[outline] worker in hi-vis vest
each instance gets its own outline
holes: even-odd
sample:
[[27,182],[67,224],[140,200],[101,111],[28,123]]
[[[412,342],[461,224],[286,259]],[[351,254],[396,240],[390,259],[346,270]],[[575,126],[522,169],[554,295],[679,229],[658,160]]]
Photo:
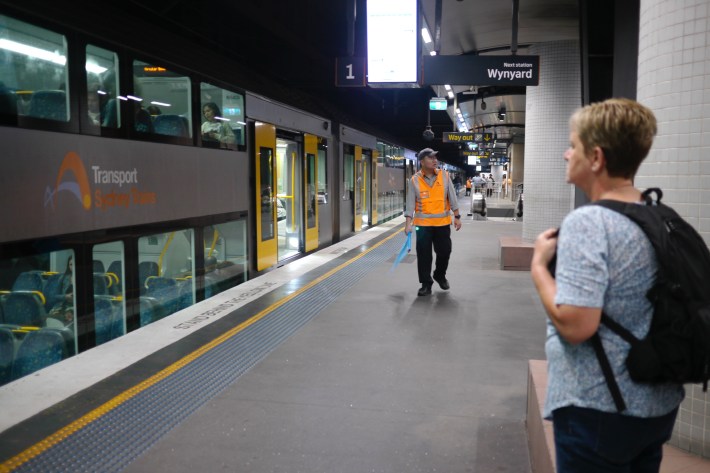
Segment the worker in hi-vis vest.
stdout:
[[[438,168],[437,151],[426,147],[417,154],[422,169],[412,176],[408,192],[404,215],[406,219],[405,234],[411,234],[413,224],[416,230],[416,244],[418,275],[421,287],[418,291],[418,296],[430,295],[433,282],[435,280],[444,291],[451,287],[445,277],[452,248],[451,238],[452,210],[454,215],[453,223],[457,232],[461,227],[460,215],[455,189],[447,172]],[[436,254],[435,270],[432,277],[432,246]]]

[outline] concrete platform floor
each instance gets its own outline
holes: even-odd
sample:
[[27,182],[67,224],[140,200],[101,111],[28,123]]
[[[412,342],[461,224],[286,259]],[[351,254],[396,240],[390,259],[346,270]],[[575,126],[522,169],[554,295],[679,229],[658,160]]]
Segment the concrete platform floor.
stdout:
[[123,471],[146,472],[240,471],[249,472],[503,472],[520,473],[531,472],[525,428],[528,360],[544,358],[545,317],[527,272],[502,271],[498,269],[499,236],[520,236],[522,223],[509,221],[478,221],[464,217],[462,231],[453,233],[453,252],[448,275],[452,290],[443,292],[436,284],[432,296],[417,297],[416,259],[411,255],[392,272],[391,262],[378,266],[243,376],[170,432]]

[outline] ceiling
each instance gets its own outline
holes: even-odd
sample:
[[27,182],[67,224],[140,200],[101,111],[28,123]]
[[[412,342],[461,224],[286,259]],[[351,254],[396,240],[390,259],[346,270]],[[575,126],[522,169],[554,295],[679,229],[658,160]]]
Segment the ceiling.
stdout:
[[[444,161],[458,163],[458,151],[440,142],[443,131],[454,131],[452,99],[448,113],[427,111],[430,97],[446,96],[442,86],[403,89],[335,88],[335,58],[349,55],[351,49],[354,56],[366,56],[365,0],[298,0],[287,2],[280,0],[238,1],[230,0],[127,0],[123,8],[135,13],[149,15],[182,34],[188,34],[208,47],[217,49],[261,74],[281,82],[295,93],[308,94],[314,101],[343,113],[342,122],[362,125],[378,131],[378,136],[415,150],[428,146],[441,149]],[[443,55],[479,54],[509,55],[513,41],[513,7],[518,2],[517,53],[525,55],[528,46],[536,43],[578,38],[578,0],[418,0],[425,23],[433,33],[436,26],[436,2],[441,1],[441,13],[439,53]],[[523,137],[525,118],[525,87],[503,89],[477,84],[454,87],[458,103],[470,129],[485,127],[503,138]],[[426,142],[421,136],[428,122],[436,136],[433,142]],[[356,10],[354,22],[347,18],[354,3]],[[500,108],[505,108],[505,117],[499,117]]]

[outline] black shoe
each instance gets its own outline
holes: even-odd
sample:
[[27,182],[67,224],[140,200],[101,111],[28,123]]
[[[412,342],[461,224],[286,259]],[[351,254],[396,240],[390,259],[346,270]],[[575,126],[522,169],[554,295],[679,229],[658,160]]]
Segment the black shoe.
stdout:
[[418,296],[422,296],[431,295],[432,293],[432,284],[422,284],[422,286],[418,291]]
[[450,288],[450,286],[446,278],[442,278],[440,279],[434,278],[434,279],[439,285],[442,290],[449,290]]

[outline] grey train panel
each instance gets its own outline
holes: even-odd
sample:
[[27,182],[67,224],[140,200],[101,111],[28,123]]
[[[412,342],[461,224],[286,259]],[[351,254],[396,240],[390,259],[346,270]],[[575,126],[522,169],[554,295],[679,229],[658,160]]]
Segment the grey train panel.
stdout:
[[278,128],[281,128],[308,133],[318,136],[325,137],[330,139],[331,133],[331,124],[329,120],[312,115],[256,95],[247,92],[246,97],[246,109],[248,118],[273,124]]
[[40,238],[103,228],[114,228],[244,210],[248,210],[248,173],[244,171],[248,162],[246,153],[68,134],[0,127],[0,140],[3,144],[3,172],[0,180],[0,219],[7,224],[0,226],[0,242]]

